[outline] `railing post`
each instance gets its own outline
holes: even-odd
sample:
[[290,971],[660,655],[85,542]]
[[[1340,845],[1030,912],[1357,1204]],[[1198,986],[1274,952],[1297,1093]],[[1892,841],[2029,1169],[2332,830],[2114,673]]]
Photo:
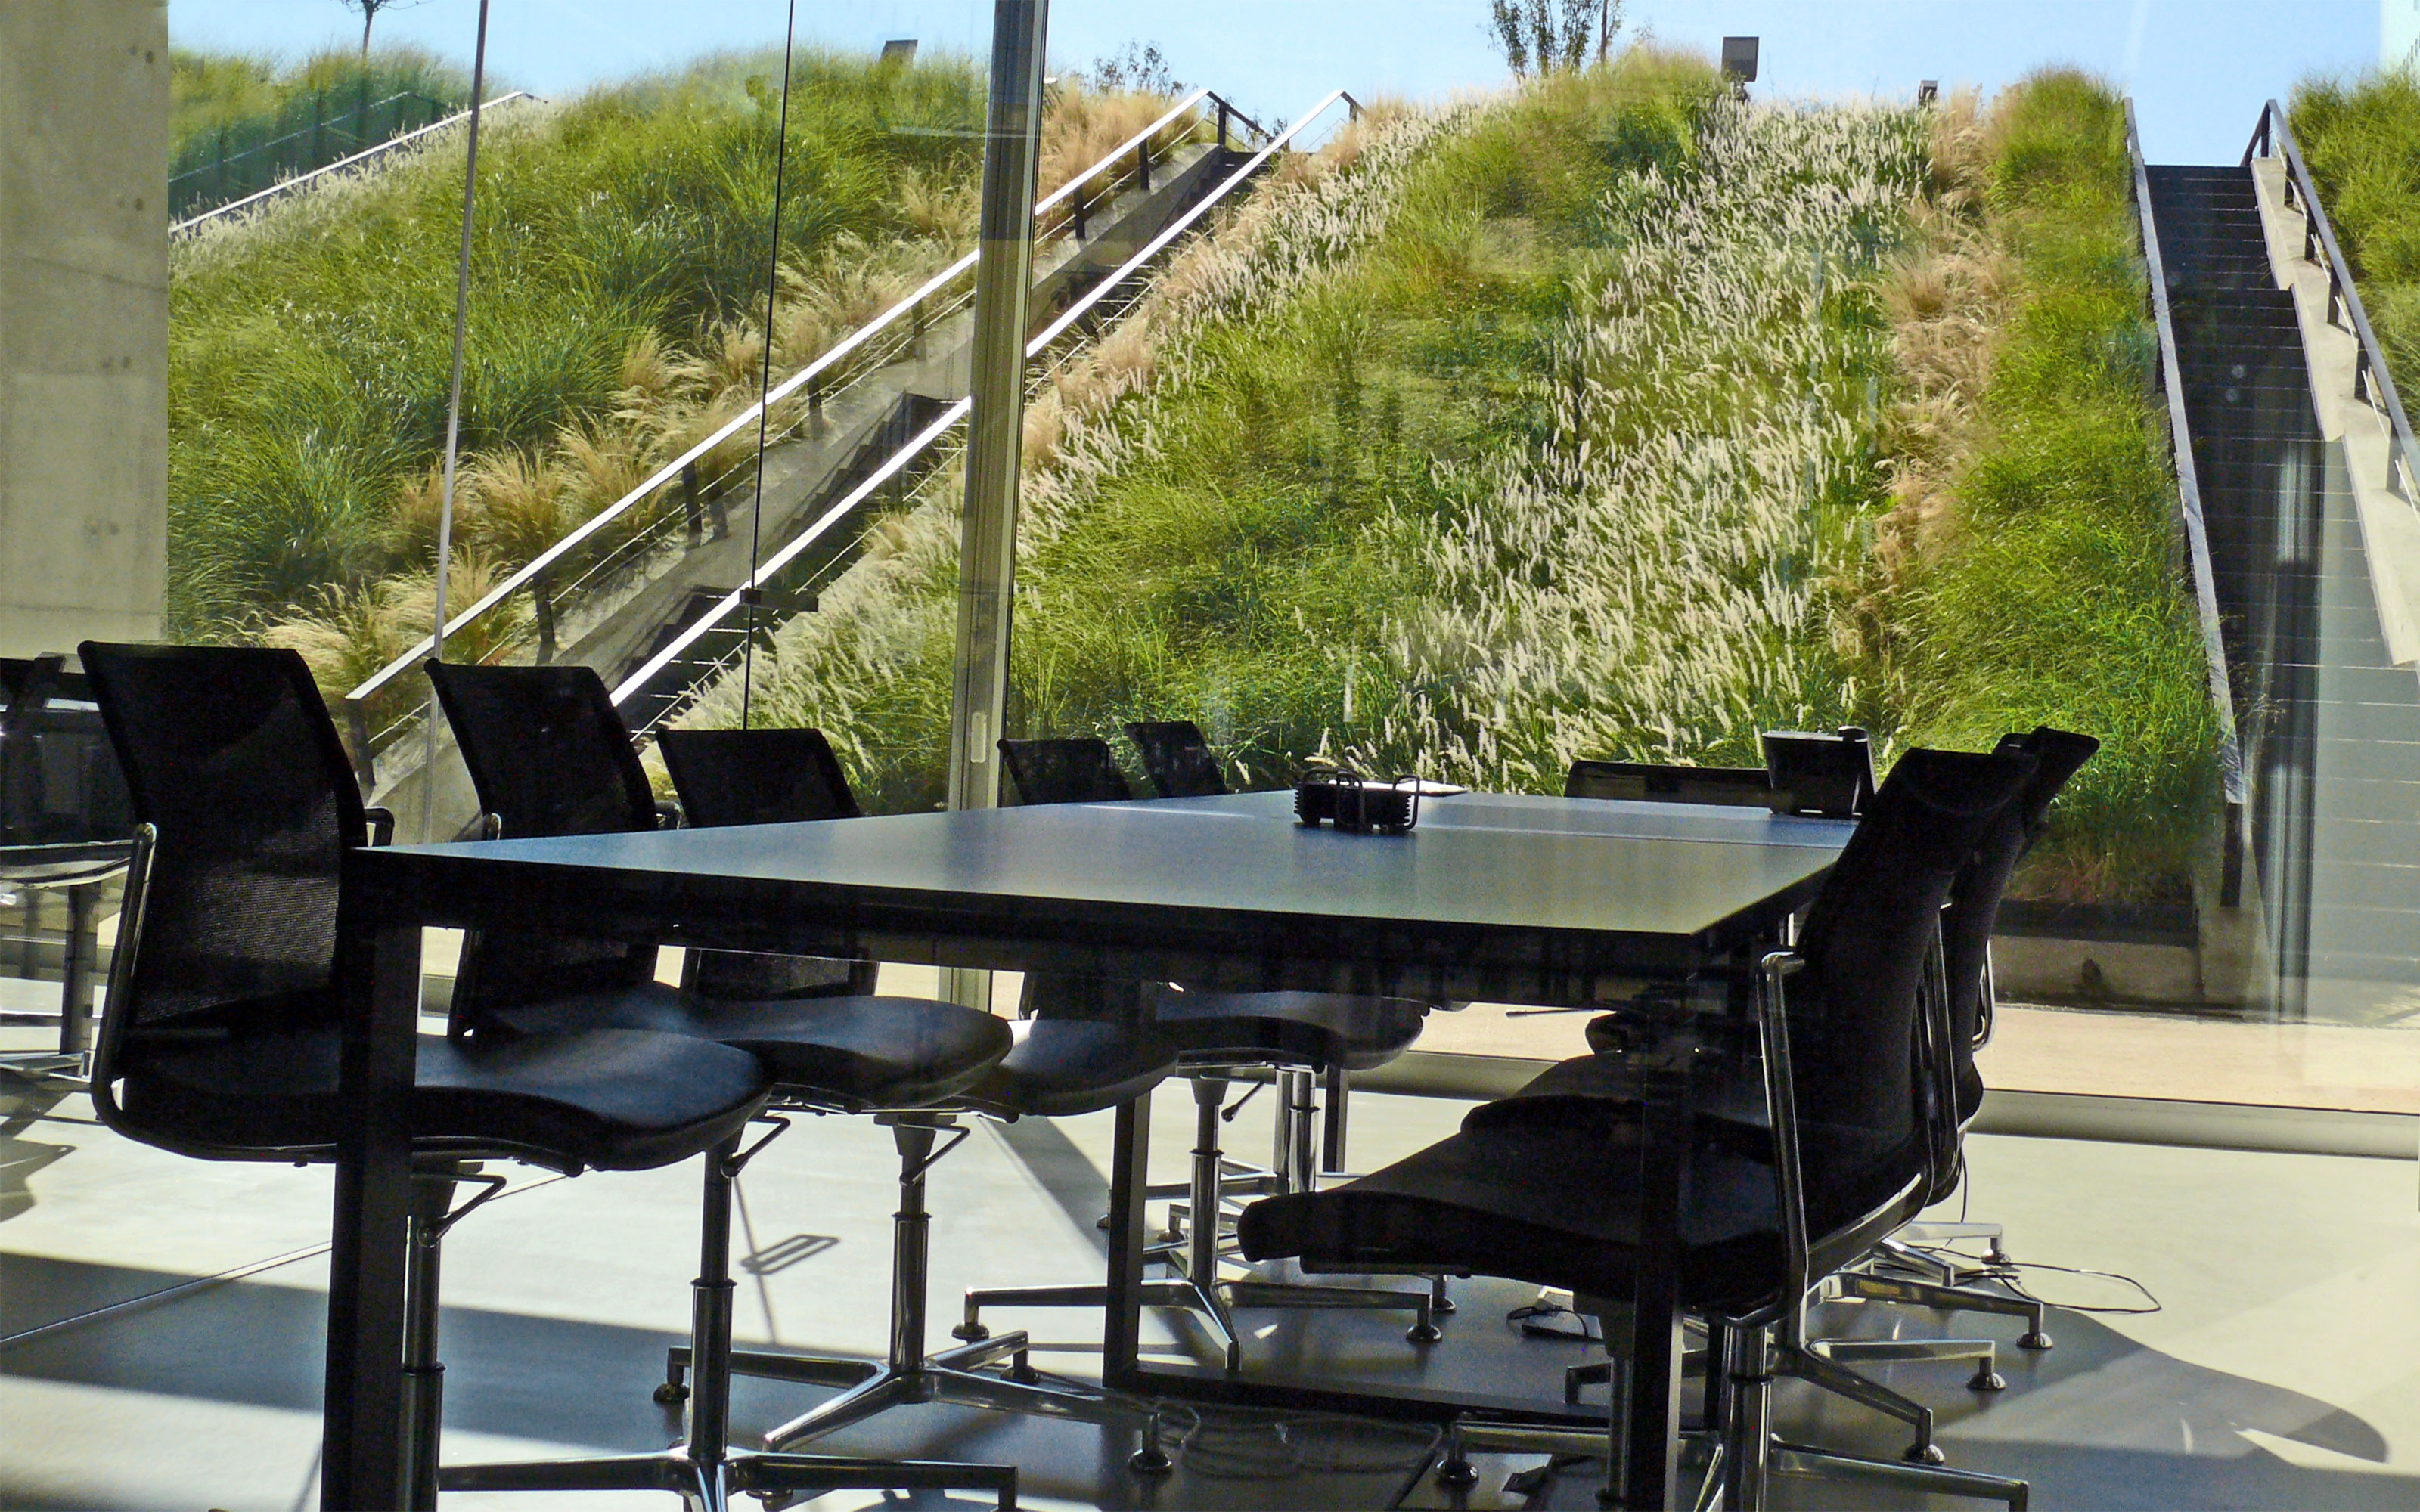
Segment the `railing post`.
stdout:
[[683,465],[679,481],[685,517],[688,547],[694,548],[701,544],[703,536],[702,514],[698,495],[698,474],[696,463],[692,461]]
[[807,404],[810,420],[817,430],[821,428],[824,419],[824,401],[822,378],[820,375],[806,385]]
[[375,763],[367,727],[365,707],[362,701],[349,698],[345,702],[347,726],[351,750],[352,762],[365,795],[374,789],[376,781]]
[[534,603],[534,615],[538,637],[537,662],[542,665],[552,662],[556,650],[556,630],[554,609],[546,578],[542,574],[529,584]]
[[1220,100],[1218,111],[1217,147],[1222,152],[1229,149],[1231,107],[1225,100]]
[[1148,138],[1137,146],[1137,176],[1139,188],[1145,193],[1150,193],[1150,142]]
[[1087,237],[1087,212],[1090,191],[1088,178],[1078,182],[1072,199],[1072,214],[1074,234],[1077,240],[1081,241]]
[[326,162],[325,146],[326,95],[323,87],[314,93],[314,119],[310,167],[316,169]]
[[924,302],[920,299],[912,308],[910,319],[910,332],[908,349],[910,355],[922,355],[926,330],[926,312]]

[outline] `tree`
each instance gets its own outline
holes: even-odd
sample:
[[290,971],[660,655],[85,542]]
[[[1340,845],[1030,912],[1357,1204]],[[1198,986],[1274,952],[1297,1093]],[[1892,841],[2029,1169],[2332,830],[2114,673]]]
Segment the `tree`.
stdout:
[[1096,57],[1089,79],[1094,88],[1104,91],[1132,90],[1140,93],[1174,96],[1185,93],[1187,85],[1171,74],[1158,43],[1130,40],[1123,56]]
[[1622,25],[1624,0],[1489,0],[1488,30],[1514,73],[1526,77],[1534,68],[1538,72],[1578,68],[1587,60],[1591,38],[1596,41],[1598,61],[1606,58],[1611,39]]
[[389,9],[407,8],[424,3],[426,0],[339,0],[346,8],[364,15],[362,56],[365,63],[368,56],[372,27],[377,15]]

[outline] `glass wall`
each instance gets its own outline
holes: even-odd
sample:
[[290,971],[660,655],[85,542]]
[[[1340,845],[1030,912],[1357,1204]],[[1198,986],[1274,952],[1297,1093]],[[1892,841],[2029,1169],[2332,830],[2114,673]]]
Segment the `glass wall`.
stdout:
[[[2376,55],[2367,27],[2253,19],[2223,47],[2083,9],[2017,23],[1761,10],[1756,80],[1720,70],[1727,14],[1685,5],[1552,57],[1485,35],[1483,6],[1406,28],[1349,3],[1286,19],[1248,5],[1231,24],[1060,1],[1042,156],[1008,733],[1106,735],[1145,788],[1128,721],[1191,720],[1233,788],[1280,788],[1316,760],[1500,791],[1559,795],[1575,759],[1753,765],[1760,731],[1863,725],[1889,756],[2054,723],[2102,738],[2004,915],[1990,1080],[2011,1089],[2414,1111],[2420,897],[2402,898],[2420,747],[2396,523],[2365,485],[2377,424],[2278,281],[2308,274],[2275,160],[2199,199],[2149,174],[2175,339],[2160,343],[2123,102],[2131,96],[2149,164],[2235,164],[2267,98]],[[169,634],[293,645],[311,660],[373,794],[417,833],[450,838],[474,810],[418,672],[443,581],[448,658],[580,663],[600,673],[630,725],[811,723],[830,734],[868,811],[928,810],[944,798],[988,8],[954,0],[808,21],[784,80],[779,3],[705,6],[675,37],[645,8],[601,5],[578,39],[500,5],[489,39],[457,423],[451,370],[476,6],[451,0],[378,17],[368,39],[269,33],[255,8],[178,0],[174,161],[181,221],[285,175],[336,168],[171,233]],[[1433,1018],[1424,1051],[1541,1059],[1576,1053],[1585,1019],[1480,1005]],[[2226,663],[2216,702],[2168,424],[2180,384]],[[2080,57],[2090,78],[2026,76]]]

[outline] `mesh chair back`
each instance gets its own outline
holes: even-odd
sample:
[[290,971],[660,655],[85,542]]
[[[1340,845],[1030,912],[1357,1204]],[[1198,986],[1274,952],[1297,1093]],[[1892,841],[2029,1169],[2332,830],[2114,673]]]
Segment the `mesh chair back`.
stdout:
[[1958,875],[1993,823],[2014,803],[2035,764],[2019,753],[1980,754],[1917,749],[1901,756],[1827,875],[1801,932],[1798,949],[1807,966],[1789,986],[1791,1059],[1811,1233],[1846,1226],[1931,1169],[1937,1131],[1927,1117],[1938,1105],[1922,1078],[1928,1068],[1917,1057],[1919,995],[1945,903]]
[[1230,790],[1200,729],[1192,721],[1127,722],[1123,730],[1138,748],[1148,776],[1160,796],[1167,798],[1218,795]]
[[1094,736],[1055,739],[1001,740],[998,747],[1023,805],[1132,800],[1134,795],[1106,742]]
[[[504,838],[533,838],[649,830],[657,826],[652,790],[603,682],[592,669],[577,666],[504,667],[432,663],[427,668],[484,810],[499,818]],[[489,930],[466,942],[456,987],[455,1012],[457,1026],[475,1026],[492,1011],[537,997],[632,986],[653,977],[654,948],[514,931]]]
[[830,742],[819,730],[759,728],[747,730],[665,730],[656,738],[690,824],[704,826],[791,823],[859,816],[862,813]]
[[2044,826],[2055,796],[2099,748],[2099,741],[2090,736],[2042,726],[2027,734],[2004,735],[1997,749],[2032,756],[2035,769],[2018,798],[1996,821],[1957,879],[1943,927],[1958,1122],[1964,1125],[1979,1111],[1984,1087],[1973,1055],[1982,1024],[1982,994],[1990,941],[2003,896],[2023,855]]
[[0,843],[32,845],[125,839],[134,824],[124,782],[86,676],[65,670],[62,656],[33,657],[0,725]]
[[150,1037],[310,1026],[334,1022],[341,860],[345,851],[367,840],[357,784],[318,690],[300,656],[288,650],[87,644],[79,651],[129,790],[134,817],[156,831],[134,938],[102,1023],[94,1078],[104,1087]]
[[[745,730],[669,730],[659,733],[658,743],[690,824],[700,826],[810,822],[861,815],[835,752],[820,731],[812,729],[760,728]],[[712,997],[778,998],[873,994],[878,967],[872,961],[699,950],[690,954],[688,986]]]
[[1764,806],[1772,796],[1772,784],[1766,768],[1711,767],[1579,760],[1574,762],[1567,776],[1565,797],[1727,805]]

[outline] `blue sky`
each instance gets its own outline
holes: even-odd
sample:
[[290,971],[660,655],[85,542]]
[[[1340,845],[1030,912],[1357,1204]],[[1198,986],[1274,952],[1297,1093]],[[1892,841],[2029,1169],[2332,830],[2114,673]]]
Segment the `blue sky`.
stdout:
[[[2379,0],[1629,0],[1630,19],[1665,39],[1714,48],[1726,33],[1762,37],[1762,89],[1793,94],[1907,93],[1920,77],[1994,86],[2045,63],[2080,63],[2127,85],[2134,95],[2151,160],[2214,163],[2239,157],[2261,101],[2312,70],[2338,71],[2369,64],[2379,53]],[[1077,69],[1133,39],[1157,40],[1180,78],[1218,88],[1250,108],[1289,115],[1335,86],[1428,98],[1496,82],[1503,71],[1481,30],[1481,0],[1053,0],[1050,37],[1053,62]],[[550,97],[672,64],[703,51],[779,43],[786,5],[777,0],[492,0],[490,67],[520,86]],[[295,54],[358,38],[359,22],[335,0],[170,0],[170,31],[178,44]],[[968,51],[987,50],[990,0],[799,0],[801,35],[851,47],[899,36]],[[471,51],[477,0],[427,0],[381,18],[379,34],[465,58]]]

